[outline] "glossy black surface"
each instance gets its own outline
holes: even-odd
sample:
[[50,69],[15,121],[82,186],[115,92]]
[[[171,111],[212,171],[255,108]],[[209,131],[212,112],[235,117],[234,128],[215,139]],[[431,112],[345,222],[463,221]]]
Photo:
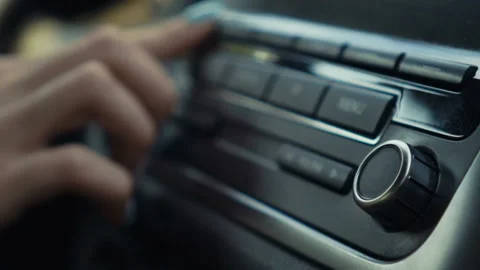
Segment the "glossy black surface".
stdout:
[[342,63],[329,61],[304,55],[290,51],[272,49],[250,43],[226,43],[220,47],[224,50],[230,50],[241,53],[245,56],[252,56],[262,51],[266,58],[281,66],[298,69],[316,76],[321,79],[348,85],[357,85],[378,91],[399,96],[393,121],[397,123],[403,124],[452,139],[461,139],[467,137],[473,132],[480,122],[480,91],[476,91],[480,83],[477,79],[470,80],[460,94],[445,90],[415,83],[399,78],[354,67],[349,67]]
[[[241,93],[223,83],[213,85],[198,77],[192,105],[200,104],[214,110],[228,122],[235,123],[255,130],[261,134],[292,143],[356,168],[375,144],[393,139],[405,141],[413,145],[428,149],[440,162],[440,186],[425,215],[409,227],[396,232],[387,231],[364,212],[348,197],[350,203],[331,202],[332,197],[309,194],[317,189],[298,188],[296,180],[281,177],[275,164],[257,146],[229,145],[219,141],[205,142],[185,141],[179,149],[183,148],[181,160],[212,176],[217,181],[247,194],[258,200],[318,230],[375,258],[389,261],[404,258],[416,250],[427,238],[466,171],[480,144],[468,139],[477,127],[480,120],[477,106],[479,93],[473,89],[478,82],[476,77],[466,81],[466,87],[459,93],[425,84],[405,80],[398,72],[355,64],[351,65],[340,58],[331,58],[295,50],[296,44],[282,46],[277,39],[256,40],[253,33],[267,29],[267,25],[274,26],[270,35],[294,35],[300,40],[320,32],[307,27],[308,31],[299,30],[302,23],[266,16],[240,16],[229,14],[224,19],[227,24],[243,19],[238,26],[248,29],[249,35],[236,37],[220,35],[204,46],[205,51],[221,51],[234,56],[231,66],[249,59],[269,67],[280,67],[305,73],[344,87],[360,87],[372,94],[387,95],[395,98],[395,108],[377,136],[369,137],[331,121],[322,121],[268,101],[264,96]],[[322,39],[334,45],[358,37],[340,29],[329,29]],[[379,50],[388,45],[396,44],[391,49],[401,48],[401,52],[417,52],[425,48],[412,43],[404,47],[392,41],[379,43]],[[198,54],[193,74],[198,75],[202,62],[202,54]],[[311,205],[321,205],[327,207],[331,213],[313,211]],[[376,42],[381,37],[364,37],[357,44]],[[462,161],[452,157],[452,151],[462,152]],[[345,218],[344,222],[332,224],[333,216]],[[231,69],[226,67],[226,79],[232,74]],[[470,59],[469,65],[477,64],[476,59]],[[282,241],[282,236],[273,236],[274,240]],[[340,224],[349,224],[349,228],[345,230]],[[288,23],[290,27],[284,29],[279,27]],[[311,203],[315,200],[324,200],[321,202]],[[348,48],[343,45],[341,52]],[[275,178],[282,179],[274,183]],[[246,222],[240,216],[239,221]]]
[[379,152],[367,162],[359,178],[359,184],[358,189],[360,197],[367,199],[373,199],[378,197],[384,193],[392,184],[396,179],[400,169],[400,166],[402,166],[400,152],[396,149],[392,147],[385,148]]
[[399,62],[398,71],[402,76],[421,83],[425,83],[443,88],[452,89],[461,92],[465,86],[466,82],[473,78],[479,67],[476,67],[462,63],[453,62],[430,59],[420,56],[407,55]]
[[[256,158],[253,153],[261,152],[259,144],[250,143],[249,150],[245,152],[242,145],[230,149],[240,149],[240,160],[235,157],[229,157],[229,151],[224,154],[219,153],[224,146],[219,136],[220,144],[212,143],[221,149],[213,148],[204,142],[198,143],[188,140],[181,143],[173,152],[179,152],[188,153],[184,160],[218,179],[221,183],[226,183],[250,194],[260,201],[266,201],[296,217],[313,222],[314,217],[321,217],[314,223],[335,236],[344,239],[348,242],[353,241],[358,248],[363,249],[372,256],[389,260],[407,255],[418,247],[428,234],[429,230],[425,230],[424,226],[431,228],[431,220],[435,220],[442,208],[437,206],[444,204],[450,193],[461,178],[462,170],[467,170],[464,161],[455,159],[451,154],[452,149],[459,151],[475,151],[467,145],[460,148],[454,143],[445,149],[438,145],[445,141],[441,139],[432,140],[430,136],[417,133],[407,129],[390,126],[382,140],[405,138],[400,131],[411,133],[406,140],[415,145],[426,146],[436,153],[437,157],[448,164],[448,168],[442,167],[442,182],[444,186],[451,186],[436,196],[434,208],[414,226],[413,233],[387,234],[384,229],[368,217],[353,201],[350,192],[345,198],[337,197],[334,201],[330,200],[335,196],[327,191],[321,195],[310,196],[308,192],[313,192],[312,188],[296,194],[294,187],[296,183],[293,179],[283,180],[276,173],[275,164],[262,158]],[[313,129],[301,128],[293,122],[283,120],[275,116],[264,115],[253,110],[242,106],[243,102],[236,105],[217,99],[210,101],[205,101],[206,106],[212,108],[229,121],[237,122],[260,131],[264,134],[296,143],[341,161],[357,166],[371,148],[363,148],[366,145],[336,136],[327,137],[320,131]],[[344,223],[350,226],[340,234],[341,226],[330,226],[332,220],[324,217],[332,217],[345,219]],[[271,154],[260,154],[271,158],[279,150],[280,146],[269,150]],[[243,135],[237,130],[238,136],[243,137],[245,141],[253,140],[251,135]],[[356,233],[370,231],[362,236],[371,236],[364,238],[356,238]],[[330,209],[331,213],[319,216],[321,209]],[[283,182],[293,185],[288,188],[279,185]],[[407,244],[400,239],[410,239]],[[297,197],[302,200],[295,199],[298,194],[304,194]],[[256,162],[260,162],[261,166],[257,167]],[[310,200],[322,200],[314,203]],[[402,243],[400,247],[393,243]],[[361,230],[359,226],[367,226]],[[290,198],[285,201],[280,198]],[[345,203],[339,204],[340,200]],[[373,243],[372,238],[376,239]]]

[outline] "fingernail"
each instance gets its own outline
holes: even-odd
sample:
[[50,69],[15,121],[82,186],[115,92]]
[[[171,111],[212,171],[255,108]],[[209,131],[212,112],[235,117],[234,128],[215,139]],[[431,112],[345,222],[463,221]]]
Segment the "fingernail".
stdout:
[[125,206],[124,217],[124,225],[127,226],[128,226],[132,225],[135,221],[136,217],[137,207],[135,199],[133,199],[133,198],[129,200]]
[[217,17],[225,8],[224,4],[216,1],[204,1],[199,3],[192,5],[188,7],[184,10],[183,15],[190,23],[199,23],[207,21],[216,19]]

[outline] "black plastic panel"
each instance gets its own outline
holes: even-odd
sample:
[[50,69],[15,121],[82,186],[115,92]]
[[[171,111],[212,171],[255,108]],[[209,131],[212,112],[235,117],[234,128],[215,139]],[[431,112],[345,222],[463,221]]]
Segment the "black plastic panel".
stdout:
[[[205,141],[199,141],[188,144],[183,142],[184,152],[184,160],[203,171],[241,191],[246,193],[323,231],[369,252],[373,252],[381,258],[387,258],[393,256],[404,256],[421,243],[426,235],[425,233],[418,235],[407,233],[387,234],[368,215],[355,205],[352,196],[344,196],[328,190],[302,179],[275,169],[265,167],[256,163],[228,152]],[[372,237],[377,241],[371,241]],[[390,254],[393,250],[396,254]],[[403,241],[410,238],[408,242]]]
[[[188,166],[179,166],[169,162],[155,163],[156,175],[161,176],[164,182],[179,189],[190,196],[195,198],[235,220],[265,235],[321,264],[336,269],[415,269],[419,267],[426,269],[456,268],[460,266],[466,269],[476,269],[477,255],[468,247],[473,247],[478,238],[477,233],[471,234],[467,232],[476,232],[467,224],[477,224],[473,221],[477,219],[473,213],[465,211],[474,205],[476,188],[468,188],[477,183],[479,157],[477,157],[472,171],[467,174],[464,182],[445,213],[446,217],[442,219],[432,235],[420,249],[407,258],[390,262],[380,261],[367,256],[312,230],[280,213],[276,212],[241,194],[219,184],[212,178]],[[462,251],[468,252],[445,260],[439,260],[439,256],[446,255]],[[464,258],[468,259],[469,264],[466,266]],[[453,226],[460,230],[452,230]]]
[[[373,257],[384,260],[393,260],[405,257],[415,251],[427,238],[452,194],[460,182],[480,144],[476,142],[471,145],[468,140],[456,141],[451,139],[465,138],[476,127],[475,123],[466,121],[454,124],[455,112],[464,115],[469,108],[462,106],[451,106],[452,114],[442,110],[441,124],[436,123],[440,118],[436,116],[437,112],[426,111],[432,107],[419,105],[422,98],[434,106],[444,106],[446,102],[462,103],[472,95],[472,91],[466,91],[460,95],[428,87],[336,63],[315,60],[310,56],[297,55],[293,52],[279,51],[254,45],[229,43],[222,47],[235,53],[238,49],[247,50],[241,54],[255,58],[248,50],[261,50],[268,56],[263,59],[275,59],[272,63],[319,77],[365,88],[373,95],[377,90],[380,94],[398,97],[392,120],[387,122],[377,137],[370,138],[343,130],[335,123],[325,125],[312,117],[271,104],[267,100],[232,93],[228,87],[220,87],[210,84],[202,84],[194,94],[192,106],[200,104],[214,110],[228,121],[253,129],[278,142],[291,143],[332,159],[356,167],[376,144],[389,140],[398,139],[432,152],[441,163],[440,185],[437,196],[427,214],[405,232],[387,232],[356,205],[350,195],[343,196],[322,185],[316,185],[306,178],[281,171],[277,163],[271,159],[272,153],[266,153],[250,142],[245,148],[242,143],[253,140],[251,135],[243,135],[245,139],[232,145],[221,140],[221,136],[214,141],[186,140],[175,152],[183,152],[181,160],[190,164],[228,185],[247,194],[316,229]],[[449,154],[453,151],[463,152],[461,160],[455,159]],[[416,119],[411,106],[419,106],[421,112]],[[411,119],[401,119],[409,114]],[[469,125],[469,132],[462,123]],[[412,128],[402,127],[395,122]],[[277,143],[266,143],[271,146]]]
[[[235,107],[230,105],[227,114],[223,110],[217,111],[228,120],[238,122],[243,126],[248,126],[261,133],[252,132],[247,129],[228,125],[212,140],[188,138],[179,142],[172,152],[177,158],[194,166],[219,180],[260,200],[316,228],[325,233],[352,245],[375,257],[386,259],[401,258],[415,250],[428,236],[432,222],[437,219],[438,215],[469,165],[466,161],[473,156],[465,155],[459,160],[448,154],[453,151],[467,151],[469,146],[468,142],[461,148],[459,143],[451,142],[396,126],[389,127],[381,140],[402,139],[414,145],[423,146],[436,153],[436,158],[445,161],[449,166],[441,166],[441,187],[433,207],[425,218],[415,224],[410,232],[388,233],[355,204],[351,194],[343,195],[330,190],[305,178],[281,170],[275,159],[283,142],[294,142],[300,145],[308,140],[294,140],[300,135],[317,137],[318,131],[312,129],[299,132],[296,128],[288,129],[290,122],[283,122],[284,130],[297,131],[296,136],[290,137],[275,133],[272,123],[280,120],[272,116],[262,123],[262,118],[267,116],[240,106],[237,113]],[[336,160],[343,162],[351,157],[354,145],[334,151]],[[333,136],[327,140],[329,146],[343,143],[344,138]],[[327,146],[308,147],[316,152],[324,153]],[[218,110],[223,103],[218,100],[213,107]],[[366,147],[364,155],[372,148]],[[477,148],[480,142],[474,142]],[[402,133],[409,133],[408,138]],[[366,144],[356,143],[361,147]],[[353,165],[359,165],[354,160]],[[272,135],[278,139],[271,139]],[[399,247],[396,243],[402,243]]]
[[[359,33],[326,27],[296,31],[302,23],[283,20],[274,16],[239,16],[243,14],[227,14],[229,23],[242,20],[240,26],[248,30],[248,34],[224,41],[217,48],[234,53],[241,58],[254,60],[265,64],[294,70],[339,84],[365,88],[369,91],[395,96],[397,100],[394,110],[376,136],[367,137],[356,129],[348,130],[334,121],[320,120],[281,104],[269,104],[261,87],[250,87],[250,91],[259,91],[263,94],[242,93],[225,83],[214,84],[197,81],[192,106],[202,105],[218,113],[227,123],[227,128],[211,139],[187,138],[171,149],[172,157],[181,163],[187,163],[214,179],[209,191],[196,195],[207,201],[206,195],[213,190],[229,198],[229,192],[221,189],[223,183],[241,194],[246,194],[254,201],[271,206],[260,211],[255,203],[250,200],[233,202],[219,198],[217,209],[224,209],[228,216],[306,255],[316,253],[302,245],[314,242],[326,235],[338,241],[347,254],[370,261],[383,260],[387,263],[404,259],[416,252],[434,229],[454,192],[461,182],[480,146],[477,129],[480,122],[478,80],[474,72],[462,79],[462,89],[425,80],[412,80],[401,75],[397,67],[404,57],[428,49],[415,43],[386,40],[376,36],[363,36]],[[430,153],[440,163],[440,184],[433,202],[426,214],[404,232],[387,232],[354,204],[350,194],[343,195],[296,174],[283,171],[273,158],[276,148],[285,143],[292,144],[355,168],[375,145],[392,139],[401,140]],[[288,42],[283,44],[282,36],[297,35],[296,46],[304,38],[312,37],[324,30],[327,34],[318,36],[321,40],[334,44],[340,44],[340,54],[345,56],[348,49],[378,43],[379,50],[391,45],[391,50],[399,52],[398,57],[388,63],[389,68],[369,65],[367,59],[349,61],[344,57],[337,58],[312,52],[298,51]],[[439,59],[457,62],[465,61],[467,55],[446,49],[441,51]],[[288,227],[295,232],[299,240],[287,242],[289,236],[276,233],[276,229]],[[199,181],[193,179],[178,184],[187,189],[199,186]],[[154,168],[158,174],[174,165],[155,163]],[[270,234],[265,228],[265,222],[272,221],[276,226]],[[465,65],[478,66],[478,56],[465,62]],[[295,231],[299,223],[313,230]],[[254,218],[258,215],[270,216],[261,221]],[[232,70],[227,68],[225,77],[233,76]],[[363,253],[359,254],[341,245],[346,245]],[[267,209],[286,215],[280,218]],[[266,38],[255,36],[260,32],[267,34]],[[437,56],[425,55],[429,59],[437,59]],[[186,169],[182,174],[194,173]],[[312,240],[301,237],[308,234]],[[194,74],[199,75],[198,69],[194,69]],[[238,210],[229,213],[229,208]],[[262,138],[257,143],[254,138]],[[243,203],[246,208],[238,207]],[[274,31],[268,32],[270,26]]]

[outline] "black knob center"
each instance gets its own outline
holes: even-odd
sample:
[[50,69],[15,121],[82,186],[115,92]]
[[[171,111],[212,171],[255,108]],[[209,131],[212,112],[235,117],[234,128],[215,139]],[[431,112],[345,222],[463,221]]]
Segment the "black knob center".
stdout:
[[375,155],[365,162],[363,169],[359,177],[359,195],[366,199],[374,199],[385,193],[393,184],[397,178],[401,168],[401,154],[399,150],[393,147],[384,147]]

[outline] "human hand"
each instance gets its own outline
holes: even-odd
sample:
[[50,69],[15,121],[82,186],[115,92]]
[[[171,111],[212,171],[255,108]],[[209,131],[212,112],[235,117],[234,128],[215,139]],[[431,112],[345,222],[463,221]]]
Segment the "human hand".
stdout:
[[[173,83],[156,59],[166,59],[179,55],[200,42],[212,29],[212,23],[197,21],[209,19],[219,11],[217,6],[211,6],[206,9],[197,7],[187,13],[196,23],[180,18],[176,18],[157,27],[131,33],[121,31],[113,27],[105,27],[63,51],[43,59],[30,60],[14,66],[0,78],[0,228],[16,218],[26,209],[33,205],[63,193],[74,193],[94,200],[111,220],[121,222],[123,217],[124,207],[132,192],[132,178],[130,172],[152,143],[156,135],[157,125],[168,116],[174,107],[176,97]],[[91,120],[98,121],[109,133],[113,139],[115,161],[99,156],[82,145],[70,145],[48,148],[48,143],[57,136],[81,127]]]

